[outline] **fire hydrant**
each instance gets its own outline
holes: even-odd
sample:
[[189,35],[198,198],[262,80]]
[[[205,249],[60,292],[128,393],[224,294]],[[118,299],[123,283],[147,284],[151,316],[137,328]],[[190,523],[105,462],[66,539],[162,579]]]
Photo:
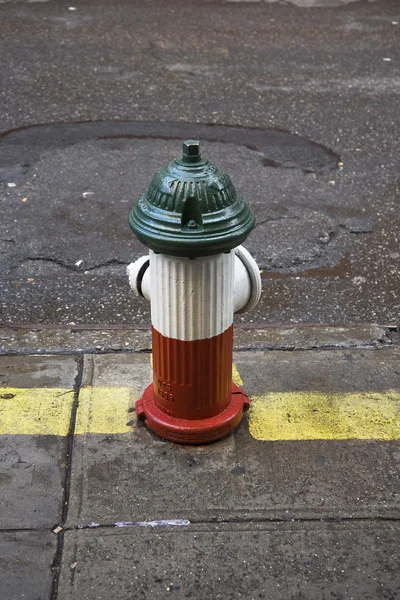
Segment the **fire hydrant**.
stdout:
[[201,158],[199,141],[189,140],[183,143],[183,154],[156,173],[149,188],[129,214],[129,225],[141,242],[149,248],[149,253],[127,267],[131,287],[135,292],[151,301],[153,381],[136,404],[137,418],[144,420],[149,428],[161,437],[184,444],[201,444],[221,438],[236,428],[249,404],[247,395],[232,382],[233,315],[251,310],[258,302],[262,291],[259,269],[254,259],[241,245],[255,225],[254,217],[244,200],[238,196],[228,175],[206,159]]

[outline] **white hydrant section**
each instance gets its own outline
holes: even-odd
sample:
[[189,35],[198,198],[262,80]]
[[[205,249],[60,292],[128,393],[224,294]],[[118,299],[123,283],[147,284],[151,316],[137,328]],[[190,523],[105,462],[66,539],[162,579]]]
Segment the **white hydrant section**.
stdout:
[[156,254],[151,249],[148,256],[142,257],[127,267],[131,287],[136,292],[151,300],[151,317],[154,328],[165,337],[186,341],[211,338],[224,332],[232,325],[234,312],[246,312],[258,303],[261,292],[261,280],[258,266],[247,250],[242,245],[227,253],[193,259]]
[[195,259],[180,258],[155,253],[150,250],[151,319],[153,327],[165,337],[185,341],[190,341],[215,337],[227,330],[232,325],[233,316],[234,252]]

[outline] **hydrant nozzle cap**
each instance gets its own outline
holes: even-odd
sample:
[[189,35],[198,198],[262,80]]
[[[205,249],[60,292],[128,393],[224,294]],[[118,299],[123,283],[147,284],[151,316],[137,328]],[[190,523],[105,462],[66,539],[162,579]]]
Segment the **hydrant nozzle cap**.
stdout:
[[197,162],[201,161],[200,144],[198,140],[186,140],[183,144],[182,161],[186,163],[190,163]]
[[227,252],[239,245],[246,239],[255,224],[255,217],[245,202],[237,193],[228,175],[222,170],[200,155],[200,141],[189,139],[183,143],[183,151],[181,156],[157,171],[147,191],[132,209],[129,216],[129,225],[142,243],[155,252],[175,256],[193,258]]

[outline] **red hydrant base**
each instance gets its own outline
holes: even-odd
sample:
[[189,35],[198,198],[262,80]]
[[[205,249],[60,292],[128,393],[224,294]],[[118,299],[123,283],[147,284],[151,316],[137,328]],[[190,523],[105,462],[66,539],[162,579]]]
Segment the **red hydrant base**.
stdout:
[[159,436],[172,441],[184,444],[204,444],[222,438],[234,430],[239,424],[243,415],[243,411],[249,409],[249,399],[242,390],[232,383],[232,391],[231,400],[227,408],[219,414],[213,417],[202,419],[180,419],[169,415],[158,408],[155,402],[152,384],[147,387],[141,399],[136,402],[136,410],[137,418],[143,420],[149,428]]

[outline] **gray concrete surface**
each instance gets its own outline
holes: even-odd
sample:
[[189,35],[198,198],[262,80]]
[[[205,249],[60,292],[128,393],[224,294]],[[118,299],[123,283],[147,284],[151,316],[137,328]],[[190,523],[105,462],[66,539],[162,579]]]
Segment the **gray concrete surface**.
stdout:
[[[3,480],[0,543],[0,589],[2,598],[40,600],[131,598],[262,598],[299,600],[314,597],[326,599],[395,599],[399,593],[398,548],[400,442],[367,440],[257,441],[249,432],[247,416],[234,434],[218,442],[200,447],[186,447],[164,441],[149,432],[127,407],[126,418],[133,428],[125,433],[77,433],[67,436],[0,435]],[[243,350],[234,352],[234,362],[251,397],[270,391],[381,392],[400,389],[399,345],[379,327],[301,327],[291,333],[289,327],[269,335],[277,350]],[[85,354],[81,371],[74,357],[64,356],[1,356],[1,386],[40,389],[45,386],[83,386],[84,390],[133,388],[137,397],[152,378],[149,352],[119,352],[112,354]],[[288,337],[303,350],[291,350],[283,343]],[[70,406],[71,427],[77,420],[76,405]],[[342,345],[347,332],[348,347],[332,347],[332,342]],[[366,345],[355,349],[354,342]]]
[[0,435],[0,453],[1,457],[0,472],[0,479],[2,490],[2,496],[0,516],[0,529],[26,529],[45,528],[49,530],[62,519],[64,487],[67,463],[67,438],[50,435],[46,436],[28,435]]
[[[398,523],[387,522],[363,523],[318,523],[288,523],[230,524],[209,526],[193,525],[186,527],[158,527],[152,530],[141,528],[121,532],[115,530],[67,532],[65,539],[64,561],[60,585],[60,597],[66,600],[98,600],[142,598],[166,599],[211,598],[215,600],[308,600],[314,598],[329,600],[395,600],[400,589]],[[92,556],[98,557],[95,564]]]
[[[1,268],[2,321],[14,323],[149,323],[149,305],[130,296],[124,272],[125,265],[143,252],[126,225],[128,210],[147,186],[156,168],[177,155],[182,138],[198,136],[211,159],[223,164],[258,216],[258,225],[247,244],[263,268],[264,294],[258,310],[238,320],[249,322],[399,322],[398,143],[400,12],[397,0],[323,3],[319,8],[306,8],[307,2],[292,4],[255,2],[147,2],[115,1],[111,4],[99,0],[70,7],[62,2],[0,4],[3,27],[3,75],[0,159],[2,221],[0,243],[4,258]],[[174,27],[164,27],[172,18]]]
[[48,531],[14,531],[6,532],[0,531],[0,597],[5,600],[47,600],[51,597],[53,580],[53,574],[51,568],[56,550],[57,542],[55,536]]
[[[0,598],[6,600],[48,600],[52,594],[54,574],[52,568],[58,545],[56,537],[51,530],[62,518],[65,507],[65,490],[68,467],[68,440],[66,436],[52,435],[33,435],[15,432],[3,434],[6,418],[2,411],[6,403],[13,403],[18,397],[18,391],[14,389],[12,394],[0,392],[0,485],[1,489],[0,528]],[[31,389],[31,402],[36,403],[38,412],[41,399],[41,392],[33,393],[39,388],[59,388],[73,391],[78,370],[76,361],[73,357],[3,356],[0,360],[0,388]],[[25,421],[30,418],[16,403],[15,408],[15,418],[10,425],[18,430],[29,428]],[[71,394],[58,398],[58,404],[65,402],[72,408]]]
[[[50,528],[61,519],[63,507],[64,487],[67,465],[67,438],[53,435],[10,435],[0,435],[0,480],[2,491],[0,518],[0,530]],[[59,401],[72,402],[75,380],[77,373],[77,364],[73,357],[43,357],[28,356],[24,357],[1,357],[0,366],[0,388],[60,388],[72,390],[72,394],[66,395]],[[40,394],[32,397],[32,402],[40,403]],[[1,396],[0,400],[2,404],[14,401]],[[23,414],[18,415],[17,422],[26,419]]]
[[[87,527],[91,522],[110,525],[118,521],[142,521],[160,519],[187,519],[197,522],[223,520],[346,518],[384,517],[399,518],[400,510],[397,475],[399,470],[399,442],[365,442],[346,440],[331,440],[261,443],[250,436],[246,417],[234,435],[211,445],[192,448],[166,442],[151,433],[139,421],[132,434],[87,434],[75,437],[68,519],[68,527]],[[374,351],[349,349],[314,352],[236,352],[234,359],[249,396],[278,391],[314,390],[323,392],[380,391],[400,388],[399,349],[385,349]],[[149,357],[145,355],[86,356],[82,384],[97,386],[112,385],[133,387],[138,396],[151,380]]]
[[76,361],[72,356],[59,357],[45,356],[47,357],[33,356],[27,356],[23,358],[16,356],[1,357],[0,382],[0,387],[18,387],[25,388],[48,387],[53,387],[73,389],[75,380],[77,374]]

